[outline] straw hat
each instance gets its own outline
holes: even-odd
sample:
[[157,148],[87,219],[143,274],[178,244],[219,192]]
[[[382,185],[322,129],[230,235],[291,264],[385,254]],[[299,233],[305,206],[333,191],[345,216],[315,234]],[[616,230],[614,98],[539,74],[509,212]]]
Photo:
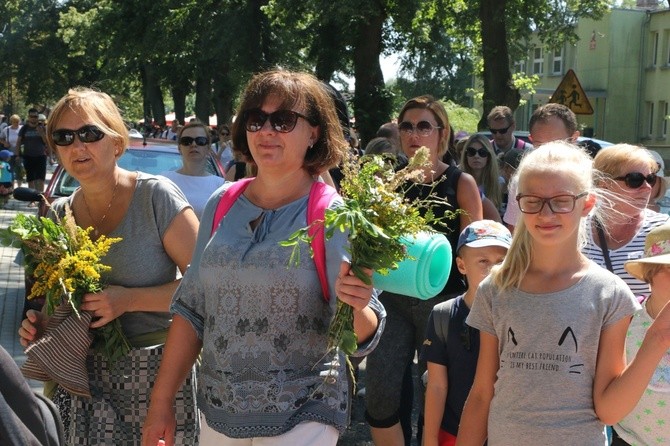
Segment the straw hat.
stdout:
[[670,224],[664,224],[651,230],[646,237],[645,244],[644,256],[639,259],[626,262],[623,266],[629,274],[641,280],[644,280],[643,273],[643,264],[665,264],[670,265]]

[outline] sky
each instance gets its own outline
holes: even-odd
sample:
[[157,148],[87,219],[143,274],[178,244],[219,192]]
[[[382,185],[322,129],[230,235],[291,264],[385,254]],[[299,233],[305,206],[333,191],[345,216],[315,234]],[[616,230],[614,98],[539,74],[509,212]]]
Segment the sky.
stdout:
[[[397,72],[400,67],[400,62],[397,54],[393,54],[389,56],[380,56],[380,63],[385,83],[397,77]],[[347,77],[343,78],[348,81],[350,90],[353,90],[355,82],[353,78]]]

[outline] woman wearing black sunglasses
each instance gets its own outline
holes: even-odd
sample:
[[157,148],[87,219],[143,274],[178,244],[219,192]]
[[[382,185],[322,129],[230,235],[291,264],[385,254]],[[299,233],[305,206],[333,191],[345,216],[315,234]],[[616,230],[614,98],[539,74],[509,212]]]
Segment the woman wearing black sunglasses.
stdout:
[[208,199],[215,190],[225,182],[224,178],[208,173],[207,166],[210,154],[210,132],[208,126],[200,122],[191,122],[180,129],[177,135],[178,146],[183,165],[179,170],[162,172],[161,174],[174,182],[185,195],[197,216],[201,217]]
[[485,135],[476,133],[467,138],[461,155],[459,168],[463,171],[472,175],[483,195],[483,206],[486,199],[492,202],[495,212],[491,212],[486,208],[484,208],[484,218],[500,222],[501,220],[502,201],[501,178],[499,171],[497,157],[489,140]]
[[600,222],[589,221],[589,237],[583,251],[585,255],[616,274],[624,280],[636,295],[647,294],[648,284],[630,275],[623,267],[624,262],[641,257],[644,252],[645,239],[650,230],[668,221],[668,215],[657,213],[647,208],[652,190],[657,181],[662,181],[656,175],[658,165],[648,150],[642,147],[625,144],[618,144],[600,150],[594,158],[594,168],[601,174],[601,187],[610,192],[609,201],[602,204],[606,207]]
[[[402,388],[412,388],[412,384],[405,382],[403,378],[407,365],[412,363],[416,353],[421,347],[428,318],[434,305],[463,293],[465,289],[463,278],[455,263],[443,266],[451,270],[447,284],[441,293],[431,299],[420,301],[406,296],[385,292],[380,297],[389,315],[386,327],[378,346],[367,358],[366,379],[366,418],[371,427],[372,437],[376,445],[400,445],[410,441],[405,435],[410,433],[401,426],[402,411],[411,409],[411,405],[401,405]],[[482,204],[477,184],[472,176],[444,162],[443,157],[447,151],[450,137],[449,119],[443,104],[429,95],[412,98],[401,109],[398,119],[402,152],[409,158],[422,146],[429,148],[431,165],[425,169],[424,183],[410,182],[404,185],[405,196],[410,200],[425,199],[433,193],[449,202],[431,206],[431,211],[438,217],[443,217],[447,211],[461,210],[456,218],[445,218],[444,225],[436,224],[434,229],[445,234],[455,253],[459,234],[469,223],[482,219]],[[419,377],[425,370],[425,361],[420,361]]]
[[[99,328],[118,318],[132,347],[128,354],[111,365],[101,353],[89,350],[87,357],[77,358],[87,366],[92,398],[66,394],[59,386],[54,397],[66,417],[67,444],[139,444],[142,423],[148,408],[149,392],[155,378],[171,318],[168,310],[171,297],[179,282],[176,278],[179,270],[183,273],[190,262],[196,239],[198,220],[183,194],[174,184],[156,176],[121,169],[116,162],[128,146],[128,132],[118,108],[107,94],[84,88],[72,90],[56,104],[48,122],[47,140],[63,168],[82,185],[69,197],[57,199],[52,205],[52,213],[63,216],[67,204],[71,209],[78,226],[93,228],[92,236],[120,237],[121,241],[113,245],[102,261],[112,269],[100,279],[106,286],[101,292],[85,294],[81,309],[92,314],[91,328]],[[196,444],[197,428],[193,371],[187,371],[187,383],[180,389],[178,401],[175,406],[179,444]],[[46,315],[30,310],[18,333],[24,346],[40,337],[46,325]],[[72,359],[72,352],[56,346],[54,357],[47,360],[57,364],[60,357]]]
[[[383,326],[384,313],[371,287],[349,273],[346,235],[337,231],[325,243],[328,286],[331,296],[326,302],[313,260],[305,248],[300,254],[300,266],[289,266],[291,249],[278,244],[306,225],[308,197],[318,175],[339,162],[347,148],[332,100],[317,79],[305,73],[274,71],[254,75],[244,92],[232,131],[234,148],[257,166],[257,172],[212,233],[213,222],[220,194],[214,195],[206,206],[193,261],[173,299],[174,317],[163,362],[152,395],[143,438],[144,446],[155,446],[160,437],[166,437],[166,445],[171,445],[174,393],[200,353],[198,388],[202,423],[200,445],[252,445],[264,437],[262,444],[335,446],[350,419],[351,389],[345,358],[341,353],[326,353],[329,324],[339,300],[354,307],[354,326],[358,337],[359,355],[366,355],[375,345]],[[338,196],[331,205],[341,202]]]

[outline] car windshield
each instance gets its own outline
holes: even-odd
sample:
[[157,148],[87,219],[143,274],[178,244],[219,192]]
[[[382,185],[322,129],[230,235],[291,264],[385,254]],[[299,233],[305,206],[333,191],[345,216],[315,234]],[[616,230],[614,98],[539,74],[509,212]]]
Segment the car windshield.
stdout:
[[[182,167],[182,159],[178,152],[128,148],[124,154],[118,159],[117,164],[122,168],[131,171],[141,171],[149,174],[156,175],[166,171],[173,171]],[[54,186],[54,196],[68,196],[72,194],[79,185],[78,181],[63,170],[59,183]],[[214,175],[220,175],[217,171],[214,163],[210,157],[207,164],[207,171]]]

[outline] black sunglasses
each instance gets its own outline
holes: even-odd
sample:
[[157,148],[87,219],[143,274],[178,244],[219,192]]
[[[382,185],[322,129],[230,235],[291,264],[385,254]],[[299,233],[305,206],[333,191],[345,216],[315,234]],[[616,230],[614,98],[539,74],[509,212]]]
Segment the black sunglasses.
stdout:
[[466,153],[468,157],[473,157],[477,155],[482,158],[486,158],[489,156],[489,152],[484,148],[480,148],[468,147],[466,149]]
[[182,136],[179,141],[179,145],[190,146],[195,140],[195,144],[198,146],[206,146],[208,141],[206,137],[202,136],[195,137],[195,138],[187,136]]
[[55,144],[59,146],[69,146],[75,141],[75,134],[82,143],[91,143],[99,141],[104,138],[105,134],[96,125],[86,125],[76,130],[66,129],[58,129],[52,132],[52,138]]
[[288,133],[294,130],[297,123],[298,118],[303,118],[312,125],[317,125],[306,116],[297,112],[290,110],[278,110],[269,114],[259,109],[248,110],[244,113],[246,130],[250,132],[257,132],[261,130],[267,120],[269,119],[272,130],[281,133]]
[[421,137],[426,137],[431,135],[435,129],[440,129],[441,127],[434,125],[427,121],[423,120],[418,122],[415,127],[410,121],[404,121],[399,124],[398,128],[400,132],[406,133],[411,135],[416,131]]
[[511,125],[505,128],[497,129],[489,128],[490,131],[493,135],[498,134],[506,134],[509,129],[511,126]]
[[654,186],[658,178],[656,174],[652,173],[646,176],[639,172],[632,172],[622,176],[614,178],[615,180],[624,181],[627,187],[632,189],[636,189],[641,187],[645,181],[651,186]]

